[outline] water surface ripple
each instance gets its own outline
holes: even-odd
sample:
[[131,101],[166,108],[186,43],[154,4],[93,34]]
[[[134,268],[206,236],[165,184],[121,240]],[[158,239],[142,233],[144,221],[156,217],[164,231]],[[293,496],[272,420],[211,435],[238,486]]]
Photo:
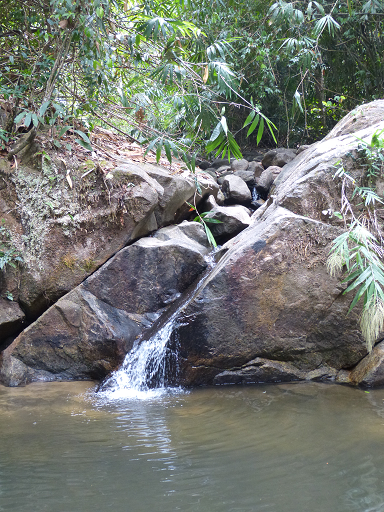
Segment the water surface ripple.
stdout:
[[150,396],[147,400],[131,399],[110,400],[94,393],[95,386],[91,383],[31,384],[24,388],[0,388],[0,511],[25,512],[103,512],[109,510],[116,512],[332,512],[383,512],[384,505],[384,390],[363,391],[340,386],[310,383],[304,383],[250,387],[224,387]]

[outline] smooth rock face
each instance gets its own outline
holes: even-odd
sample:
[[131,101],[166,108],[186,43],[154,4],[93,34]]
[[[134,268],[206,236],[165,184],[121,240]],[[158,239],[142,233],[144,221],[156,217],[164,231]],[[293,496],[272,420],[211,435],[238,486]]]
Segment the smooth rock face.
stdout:
[[[16,385],[38,380],[82,379],[100,379],[122,362],[125,355],[131,348],[136,338],[188,288],[206,268],[207,264],[201,252],[206,253],[208,248],[201,244],[204,228],[195,222],[192,226],[179,227],[185,239],[173,239],[170,230],[166,230],[156,238],[144,238],[119,252],[95,273],[45,312],[39,319],[21,333],[1,355],[0,380],[7,385]],[[197,233],[197,240],[189,239],[186,234]]]
[[250,171],[254,173],[254,178],[258,178],[262,173],[264,171],[264,167],[262,166],[260,162],[259,162],[251,161],[253,162],[249,162],[249,165],[247,171]]
[[250,203],[251,199],[251,193],[246,183],[238,176],[233,175],[225,176],[222,186],[222,190],[226,199],[226,203],[235,203],[242,204],[246,205]]
[[[324,264],[331,242],[339,232],[336,228],[301,217],[279,207],[271,206],[262,219],[256,224],[248,228],[227,244],[228,250],[201,289],[194,301],[186,309],[181,317],[177,335],[180,345],[181,361],[181,379],[184,384],[191,385],[206,383],[225,382],[225,371],[232,371],[229,381],[245,379],[243,372],[236,376],[233,372],[258,358],[278,363],[289,363],[289,380],[303,378],[320,367],[325,366],[331,369],[326,375],[336,375],[338,370],[353,366],[367,353],[358,328],[358,313],[354,311],[347,316],[350,298],[342,295],[343,288],[338,279],[329,277]],[[252,379],[269,381],[267,370],[257,364],[255,369],[245,371],[252,374]],[[285,380],[281,373],[284,365],[279,367],[278,378],[274,365],[273,380]]]
[[279,176],[282,170],[282,168],[278,166],[270,166],[265,170],[272,173],[274,181],[278,176]]
[[[342,159],[349,174],[359,183],[364,172],[364,168],[356,162],[356,149],[360,143],[359,139],[365,140],[369,143],[374,132],[384,128],[383,118],[379,119],[384,108],[384,100],[379,100],[359,107],[359,116],[357,120],[349,114],[321,141],[314,144],[304,151],[294,160],[286,165],[274,183],[270,194],[275,195],[278,204],[299,214],[308,216],[319,221],[341,226],[342,222],[335,215],[324,216],[323,211],[341,211],[341,197],[340,182],[333,178],[335,171],[335,164]],[[383,177],[379,177],[375,184],[378,190],[382,190],[384,183]],[[355,198],[355,204],[359,202],[360,198]],[[352,130],[355,126],[357,131]]]
[[[214,205],[210,212],[205,218],[214,237],[218,239],[221,242],[223,238],[227,239],[236,235],[249,226],[251,222],[251,218],[248,209],[240,205],[234,206],[222,206]],[[209,219],[214,219],[220,221],[220,223],[209,223]]]
[[246,171],[248,167],[249,164],[247,160],[243,159],[238,159],[240,160],[233,159],[231,162],[231,168],[234,172],[239,171]]
[[182,177],[170,175],[167,171],[151,164],[144,164],[143,168],[151,178],[161,185],[164,191],[159,200],[157,208],[155,210],[155,216],[159,227],[167,224],[173,222],[177,211],[186,201],[192,197],[195,191],[195,186],[192,180],[183,179]]
[[267,168],[269,169],[264,170],[260,177],[257,179],[256,184],[256,189],[259,194],[264,200],[267,199],[268,194],[271,187],[273,183],[275,178],[273,173],[271,169],[271,167]]
[[240,177],[247,185],[250,190],[255,184],[255,178],[254,173],[253,171],[245,170],[238,170],[240,171],[235,171],[234,175]]
[[111,307],[82,288],[79,287],[61,299],[30,326],[0,355],[1,367],[1,381],[8,386],[15,386],[39,380],[99,379],[114,369],[115,365],[123,359],[124,353],[131,348],[142,327],[143,319],[132,317],[124,311]]
[[278,148],[273,150],[268,151],[264,156],[262,160],[262,164],[264,168],[271,166],[277,166],[282,167],[295,158],[297,154],[295,150],[284,148]]
[[[169,241],[169,240],[185,242],[191,247],[195,247],[202,255],[208,254],[211,249],[205,232],[200,222],[193,222],[183,221],[182,224],[165,227],[154,233],[153,237],[159,240],[165,241]],[[209,196],[215,206],[216,202],[214,196]]]

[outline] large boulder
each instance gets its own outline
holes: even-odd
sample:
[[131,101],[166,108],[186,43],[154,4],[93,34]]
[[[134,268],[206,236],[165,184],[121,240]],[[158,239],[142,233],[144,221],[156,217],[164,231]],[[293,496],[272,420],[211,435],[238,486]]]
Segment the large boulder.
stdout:
[[[384,100],[378,100],[360,107],[340,121],[324,139],[312,145],[300,154],[292,161],[286,165],[277,178],[271,191],[279,205],[299,214],[305,215],[317,220],[337,225],[343,224],[332,212],[341,210],[341,180],[334,177],[338,165],[342,162],[344,167],[359,186],[364,186],[368,184],[365,174],[367,168],[364,162],[359,161],[357,152],[362,140],[370,144],[373,133],[384,129],[383,113],[384,109]],[[383,176],[378,176],[375,181],[376,188],[381,194],[384,188],[384,180]],[[346,191],[351,200],[354,185],[348,185]],[[357,195],[354,204],[361,202]]]
[[[240,382],[245,381],[244,372],[250,376],[248,381],[293,380],[301,378],[319,378],[319,373],[313,373],[318,368],[328,368],[319,372],[325,378],[334,378],[340,369],[353,367],[367,352],[358,327],[358,312],[354,311],[347,316],[351,298],[342,294],[345,287],[336,277],[330,277],[324,264],[332,241],[340,232],[337,228],[295,214],[272,204],[258,221],[224,246],[223,251],[228,250],[199,291],[198,296],[185,308],[176,334],[180,344],[182,382],[187,385]],[[289,374],[289,378],[283,375],[284,367]],[[253,362],[261,357],[263,364]]]
[[[226,206],[218,206],[212,195],[207,199],[207,206],[210,212],[205,216],[205,220],[214,237],[221,243],[236,235],[249,226],[251,222],[250,214],[248,209],[242,205]],[[217,222],[209,222],[213,220]]]
[[[0,379],[3,383],[13,386],[39,380],[95,379],[104,377],[121,362],[139,335],[151,326],[156,319],[170,307],[207,267],[207,262],[204,257],[208,249],[202,242],[204,228],[196,222],[179,228],[179,233],[172,234],[167,228],[155,238],[146,237],[120,251],[97,271],[80,285],[60,299],[35,322],[25,329],[1,355]],[[179,239],[180,231],[185,235]]]
[[[26,314],[29,321],[34,319],[60,297],[75,287],[119,250],[138,238],[145,236],[163,226],[184,218],[189,214],[185,201],[196,200],[197,204],[207,194],[217,194],[219,187],[209,176],[199,177],[201,194],[197,193],[195,177],[173,174],[155,165],[145,164],[138,165],[122,161],[106,171],[90,160],[81,165],[63,161],[52,155],[51,159],[36,157],[35,167],[20,165],[15,169],[5,158],[0,160],[0,213],[3,225],[11,235],[11,248],[23,256],[23,262],[16,270],[7,265],[0,275],[0,295],[10,292]],[[0,343],[3,337],[0,323]]]
[[234,172],[239,171],[245,171],[248,169],[249,163],[247,160],[243,159],[233,159],[230,164],[231,168]]
[[251,201],[251,193],[247,185],[244,180],[240,177],[235,175],[229,175],[224,178],[222,186],[222,190],[224,194],[227,203],[230,204],[236,203],[244,205],[249,205]]
[[[346,284],[328,274],[325,264],[332,242],[345,228],[343,222],[331,213],[341,209],[341,182],[334,177],[336,167],[340,160],[357,184],[364,187],[366,168],[359,158],[358,147],[362,140],[369,144],[374,133],[384,129],[384,99],[362,106],[339,123],[325,139],[309,147],[284,167],[273,186],[270,199],[253,215],[253,224],[225,245],[221,252],[227,251],[181,317],[177,335],[181,345],[181,379],[186,384],[250,382],[307,379],[331,379],[339,382],[374,386],[383,384],[384,362],[382,343],[369,356],[359,328],[359,307],[348,313],[353,294],[343,294]],[[375,183],[379,192],[384,189],[383,177],[378,176]],[[352,199],[353,187],[347,192],[358,208],[359,197]],[[380,211],[376,220],[382,228],[382,215]]]

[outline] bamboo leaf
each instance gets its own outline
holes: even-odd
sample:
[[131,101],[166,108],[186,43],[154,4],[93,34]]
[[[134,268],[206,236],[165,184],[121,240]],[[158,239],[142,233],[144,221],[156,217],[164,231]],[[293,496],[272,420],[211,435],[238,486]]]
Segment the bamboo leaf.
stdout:
[[301,96],[298,90],[297,89],[294,95],[294,99],[299,108],[302,113],[304,112],[303,109],[301,102]]
[[215,238],[214,238],[212,233],[208,226],[204,222],[204,226],[207,238],[211,246],[212,245],[215,249],[217,246],[217,244]]
[[22,111],[24,112],[19,113],[16,117],[14,121],[15,124],[17,124],[27,115],[27,111]]
[[222,116],[221,120],[220,122],[223,128],[225,135],[227,135],[228,131],[227,122],[225,116]]
[[220,135],[222,128],[221,122],[218,122],[216,126],[212,133],[210,138],[209,141],[213,141],[216,140],[219,135]]
[[262,137],[264,130],[264,120],[265,119],[261,118],[259,127],[257,137],[257,143],[258,145]]
[[27,112],[26,117],[25,115],[24,125],[28,128],[30,126],[32,118],[32,114],[31,112]]
[[[80,145],[86,149],[90,151],[92,151],[92,146],[83,140],[81,139],[75,139],[75,143],[76,142]],[[56,142],[58,142],[57,140]]]
[[91,146],[91,142],[87,135],[83,132],[80,130],[76,130],[78,129],[74,130],[74,133],[77,133],[87,144]]
[[252,110],[247,117],[244,123],[243,128],[244,128],[249,125],[252,121],[256,114],[257,113],[253,110]]
[[156,162],[159,163],[161,156],[161,152],[163,143],[162,140],[161,140],[158,145],[156,149]]
[[172,163],[172,157],[169,143],[168,141],[164,141],[164,147],[166,155],[167,158],[170,164]]
[[39,114],[40,116],[44,116],[45,113],[50,103],[50,101],[45,101],[41,106],[39,110]]
[[208,153],[211,152],[218,146],[222,143],[225,138],[225,137],[223,133],[220,133],[218,137],[214,140],[209,142],[206,147],[206,150]]
[[259,122],[259,118],[260,118],[259,114],[257,114],[250,127],[248,130],[247,135],[248,138],[253,132],[256,128]]
[[144,157],[145,156],[147,155],[149,151],[151,151],[153,147],[154,147],[156,143],[159,139],[159,137],[158,137],[152,141],[151,142],[148,146],[144,153]]
[[39,123],[39,121],[37,115],[34,113],[32,113],[32,117],[31,115],[32,121],[34,126],[37,127]]
[[203,82],[205,85],[207,81],[209,76],[209,69],[207,65],[204,70],[203,78]]

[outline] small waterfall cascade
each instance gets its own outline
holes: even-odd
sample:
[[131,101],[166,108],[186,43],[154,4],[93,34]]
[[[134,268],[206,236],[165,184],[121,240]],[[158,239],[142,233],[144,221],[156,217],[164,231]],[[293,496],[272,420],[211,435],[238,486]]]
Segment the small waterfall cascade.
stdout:
[[260,196],[256,188],[256,186],[254,186],[251,193],[252,195],[252,200],[253,202],[257,202],[260,198]]
[[100,385],[99,390],[111,398],[136,398],[140,399],[155,398],[169,391],[180,392],[182,388],[168,388],[169,372],[177,373],[177,348],[170,346],[171,339],[180,314],[192,301],[210,274],[214,264],[214,259],[212,253],[207,257],[208,268],[199,281],[190,291],[185,294],[181,300],[172,307],[172,313],[168,312],[164,313],[154,325],[156,331],[150,336],[143,336],[138,339],[131,350],[126,356],[122,366],[114,372]]
[[100,390],[108,394],[109,397],[144,398],[155,397],[164,393],[167,389],[166,378],[168,363],[167,358],[171,356],[171,351],[168,347],[175,324],[176,318],[180,310],[178,309],[166,323],[153,335],[146,339],[140,339],[136,342],[131,351],[127,354],[121,367],[117,370],[101,385]]

